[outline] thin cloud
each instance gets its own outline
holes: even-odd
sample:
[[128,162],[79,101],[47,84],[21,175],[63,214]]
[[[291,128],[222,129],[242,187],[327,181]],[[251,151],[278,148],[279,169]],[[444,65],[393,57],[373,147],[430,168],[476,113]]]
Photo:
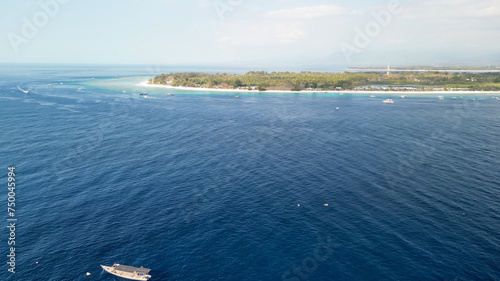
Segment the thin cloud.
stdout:
[[230,23],[221,23],[215,35],[219,42],[225,44],[250,46],[261,45],[286,44],[293,44],[305,37],[307,34],[301,24],[296,23],[292,24],[288,24],[277,22],[259,22],[255,23],[242,21],[244,22]]
[[317,18],[334,15],[344,15],[363,14],[363,11],[354,10],[350,10],[339,6],[331,5],[322,5],[320,6],[312,6],[300,7],[289,9],[285,9],[268,12],[265,16],[266,18],[279,19],[306,19]]
[[418,19],[441,18],[447,18],[459,20],[474,18],[481,18],[500,17],[500,6],[495,1],[487,0],[443,0],[441,1],[428,1],[422,2],[418,5],[413,5],[409,8],[412,12],[408,14],[408,19]]

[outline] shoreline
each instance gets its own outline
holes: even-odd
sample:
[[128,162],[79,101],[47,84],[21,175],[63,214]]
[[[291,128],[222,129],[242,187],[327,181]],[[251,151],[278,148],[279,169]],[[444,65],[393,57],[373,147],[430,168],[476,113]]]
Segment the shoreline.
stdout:
[[219,89],[209,88],[189,87],[173,86],[165,85],[149,84],[148,80],[139,83],[137,86],[152,88],[160,88],[176,90],[201,91],[226,92],[251,93],[288,93],[299,94],[303,93],[308,94],[323,94],[321,93],[330,94],[368,94],[379,95],[388,94],[392,95],[403,94],[426,94],[449,95],[467,95],[476,94],[486,95],[491,94],[496,95],[500,95],[500,91],[362,91],[350,90],[336,91],[332,90],[324,91],[311,91],[305,90],[301,91],[281,90],[273,90],[259,91],[255,90],[235,89]]
[[[389,73],[390,72],[438,72],[442,73],[446,72],[451,73],[500,73],[500,69],[481,69],[473,70],[475,69],[462,70],[454,69],[456,70],[450,69],[439,69],[435,70],[429,69],[389,69]],[[354,68],[347,68],[347,71],[354,72],[362,71],[363,72],[387,72],[388,70],[387,68],[358,68],[360,69]]]

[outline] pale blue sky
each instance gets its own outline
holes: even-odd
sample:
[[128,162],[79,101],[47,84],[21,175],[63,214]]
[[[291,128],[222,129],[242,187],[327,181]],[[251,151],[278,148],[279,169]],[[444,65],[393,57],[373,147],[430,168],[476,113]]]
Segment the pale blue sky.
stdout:
[[[351,1],[341,0],[117,0],[60,0],[14,1],[0,0],[0,63],[57,63],[194,64],[246,64],[341,65],[414,64],[500,64],[500,6],[497,0],[401,0],[399,6],[387,7],[396,0]],[[386,15],[377,21],[373,13]],[[48,3],[45,8],[39,3]]]

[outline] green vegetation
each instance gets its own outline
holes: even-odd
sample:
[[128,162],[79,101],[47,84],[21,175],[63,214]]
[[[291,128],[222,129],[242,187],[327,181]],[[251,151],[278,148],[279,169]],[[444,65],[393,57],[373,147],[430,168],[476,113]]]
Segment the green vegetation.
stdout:
[[248,89],[261,91],[270,90],[290,90],[294,91],[311,90],[347,90],[377,88],[377,85],[389,85],[394,91],[405,87],[420,90],[444,89],[449,90],[479,90],[483,91],[500,90],[500,73],[457,73],[435,72],[391,72],[389,76],[385,73],[365,72],[327,73],[307,72],[296,73],[290,72],[281,72],[251,71],[242,75],[222,73],[211,74],[195,72],[160,74],[149,81],[153,84],[192,87],[227,89]]

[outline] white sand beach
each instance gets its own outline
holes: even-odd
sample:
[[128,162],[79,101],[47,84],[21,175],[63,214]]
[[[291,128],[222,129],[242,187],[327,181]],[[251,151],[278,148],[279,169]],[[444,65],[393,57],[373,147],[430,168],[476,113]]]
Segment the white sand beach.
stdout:
[[449,95],[450,96],[470,95],[493,96],[500,95],[500,91],[363,91],[351,90],[333,91],[335,90],[323,91],[324,90],[316,91],[307,90],[299,91],[275,90],[268,90],[261,92],[256,90],[234,89],[218,89],[210,88],[188,87],[179,87],[166,85],[162,85],[150,84],[148,80],[140,82],[137,86],[152,88],[159,88],[195,91],[202,91],[225,92],[258,93],[292,93],[296,94],[305,93],[305,94],[310,93],[310,94],[315,93],[319,94],[323,93],[334,94],[359,94],[382,95],[389,95],[422,94]]

